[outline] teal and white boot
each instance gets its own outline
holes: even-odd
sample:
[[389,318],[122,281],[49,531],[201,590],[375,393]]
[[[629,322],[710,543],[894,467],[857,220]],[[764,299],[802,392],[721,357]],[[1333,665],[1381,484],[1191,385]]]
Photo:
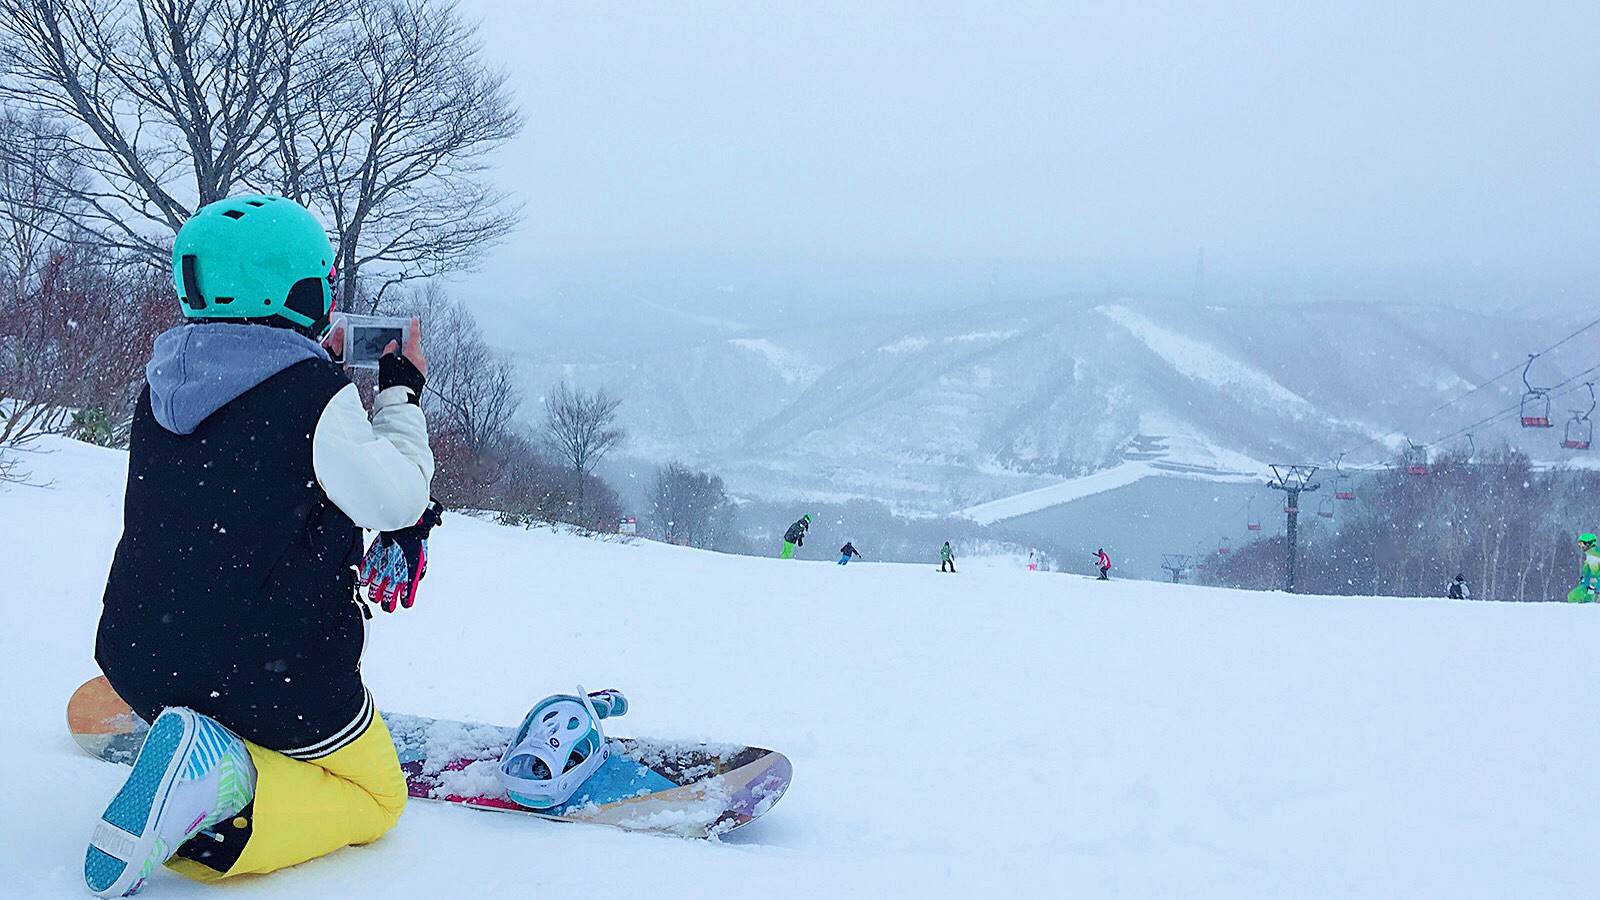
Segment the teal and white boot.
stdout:
[[84,871],[87,887],[99,897],[125,897],[138,891],[151,871],[167,862],[188,839],[243,810],[253,799],[257,774],[245,745],[236,735],[213,720],[186,708],[176,707],[165,710],[152,725],[127,780],[102,815],[86,853]]

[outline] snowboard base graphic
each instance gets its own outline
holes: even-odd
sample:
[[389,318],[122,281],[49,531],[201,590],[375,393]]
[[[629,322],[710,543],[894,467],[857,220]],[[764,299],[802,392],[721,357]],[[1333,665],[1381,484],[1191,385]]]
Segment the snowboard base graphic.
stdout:
[[[515,728],[384,712],[412,798],[453,803],[477,809],[518,813],[550,820],[602,824],[626,830],[698,838],[718,837],[750,823],[768,811],[782,797],[792,778],[792,764],[779,752],[743,745],[608,738],[612,756],[590,777],[567,804],[547,811],[528,810],[509,801],[497,780],[498,760],[514,736]],[[81,748],[100,759],[131,766],[149,729],[101,675],[83,684],[72,694],[67,711],[69,730]]]

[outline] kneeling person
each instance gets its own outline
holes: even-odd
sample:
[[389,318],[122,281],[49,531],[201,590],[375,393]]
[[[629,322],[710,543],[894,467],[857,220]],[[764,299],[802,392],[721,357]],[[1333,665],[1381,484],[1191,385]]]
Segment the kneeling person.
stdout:
[[385,725],[361,679],[360,662],[369,612],[356,593],[363,527],[386,532],[373,548],[380,555],[412,549],[388,560],[386,581],[405,582],[406,602],[426,567],[421,542],[438,515],[428,496],[434,465],[419,399],[427,370],[415,320],[404,352],[384,355],[370,421],[356,388],[319,342],[332,308],[333,249],[320,223],[306,209],[285,198],[247,195],[199,209],[178,234],[173,252],[174,279],[187,322],[159,336],[132,422],[123,533],[109,574],[95,657],[113,687],[152,727],[132,772],[99,821],[85,859],[85,882],[101,897],[132,894],[161,863],[200,880],[270,871],[377,838],[398,821],[408,789]]

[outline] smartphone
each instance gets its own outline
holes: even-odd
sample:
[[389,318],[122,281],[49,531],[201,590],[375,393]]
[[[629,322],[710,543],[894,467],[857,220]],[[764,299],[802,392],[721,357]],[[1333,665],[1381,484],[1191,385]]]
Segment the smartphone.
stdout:
[[379,359],[390,342],[394,342],[398,348],[403,348],[410,336],[411,320],[405,317],[373,316],[340,313],[334,315],[331,320],[333,328],[344,328],[344,353],[342,362],[347,367],[377,369]]

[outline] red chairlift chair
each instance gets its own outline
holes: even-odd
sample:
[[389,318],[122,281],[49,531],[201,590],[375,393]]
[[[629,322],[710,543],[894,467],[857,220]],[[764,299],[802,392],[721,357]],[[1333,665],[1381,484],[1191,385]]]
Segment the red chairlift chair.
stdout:
[[1334,518],[1335,513],[1333,499],[1325,498],[1319,502],[1317,513],[1318,518],[1330,519]]
[[1522,376],[1526,389],[1520,404],[1520,420],[1523,428],[1549,428],[1553,426],[1550,416],[1551,406],[1548,388],[1534,388],[1528,380],[1528,373],[1533,361],[1537,358],[1537,354],[1530,354]]
[[1404,452],[1403,457],[1404,467],[1407,474],[1414,476],[1426,476],[1429,472],[1428,455],[1426,447],[1414,443],[1407,440],[1408,446]]
[[1342,459],[1345,454],[1341,453],[1335,464],[1335,476],[1334,499],[1341,501],[1350,501],[1356,499],[1350,477],[1347,473],[1342,473]]

